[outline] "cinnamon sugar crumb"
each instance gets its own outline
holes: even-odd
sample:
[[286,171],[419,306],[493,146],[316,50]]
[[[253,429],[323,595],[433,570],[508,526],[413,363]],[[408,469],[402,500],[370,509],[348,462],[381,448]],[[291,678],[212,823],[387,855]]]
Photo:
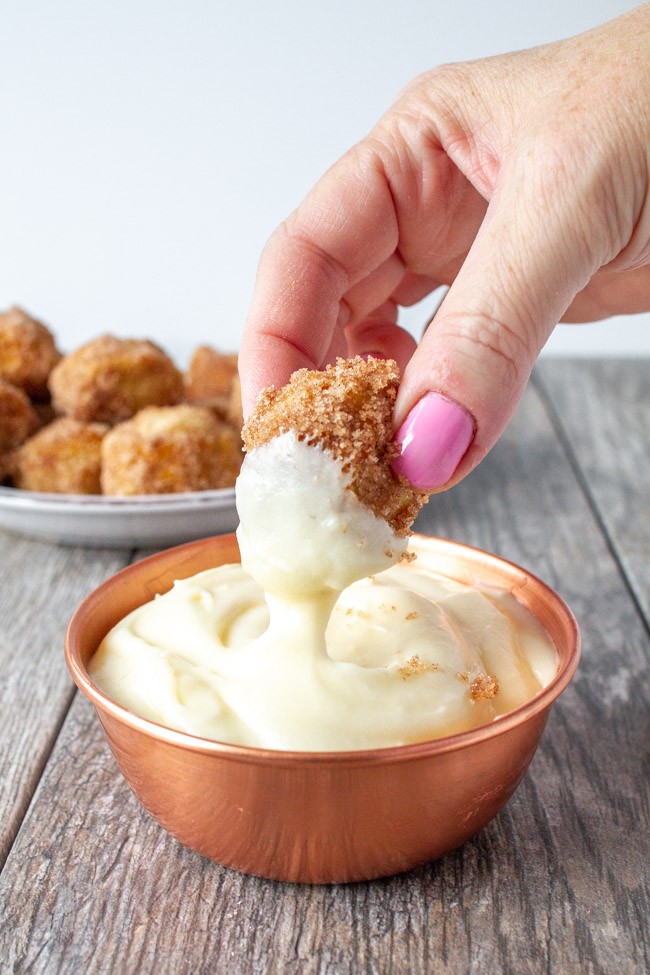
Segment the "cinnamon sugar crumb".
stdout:
[[404,551],[400,556],[398,562],[401,563],[410,563],[414,562],[417,558],[417,554],[414,552]]
[[434,672],[438,670],[438,665],[434,663],[428,663],[422,660],[417,653],[410,658],[406,662],[402,667],[398,668],[402,680],[406,680],[411,677],[428,672]]
[[499,688],[499,682],[496,676],[479,674],[470,684],[470,694],[473,701],[484,699],[489,699],[493,698],[498,694]]
[[408,621],[416,619],[418,615],[416,611],[411,611],[406,615],[405,619]]
[[400,451],[393,438],[392,416],[399,380],[399,371],[395,361],[357,357],[349,360],[341,359],[323,371],[297,370],[284,388],[263,390],[242,432],[245,450],[251,450],[286,432],[294,431],[300,440],[327,451],[342,463],[342,470],[350,476],[350,490],[379,517],[385,518],[397,535],[405,536],[419,510],[428,499],[427,493],[415,489],[405,477],[394,472],[390,463]]

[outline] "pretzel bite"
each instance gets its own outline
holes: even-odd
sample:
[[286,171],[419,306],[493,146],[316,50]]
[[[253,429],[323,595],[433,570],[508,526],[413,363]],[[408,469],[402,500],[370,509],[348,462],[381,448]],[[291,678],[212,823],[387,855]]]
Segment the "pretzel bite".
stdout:
[[48,492],[78,494],[100,494],[101,442],[109,427],[102,424],[81,422],[71,418],[63,417],[46,426],[23,444],[16,453],[14,480],[16,487],[26,490]]
[[237,373],[237,355],[221,353],[209,346],[203,345],[195,349],[186,377],[186,396],[189,401],[223,398],[227,399],[230,395],[232,382]]
[[231,425],[241,432],[243,425],[243,412],[241,390],[241,385],[239,375],[236,375],[233,380],[227,410],[227,418]]
[[300,440],[322,448],[341,462],[342,469],[350,478],[349,487],[376,515],[385,519],[397,535],[406,535],[418,511],[428,498],[427,494],[414,488],[406,478],[394,472],[389,462],[400,452],[392,437],[392,414],[399,382],[399,371],[395,361],[357,358],[349,360],[340,359],[323,371],[297,370],[284,388],[263,390],[253,411],[243,428],[244,449],[248,451],[285,432],[294,431]]
[[150,407],[142,410],[132,419],[116,426],[106,437],[102,449],[102,488],[106,495],[125,495],[156,494],[206,490],[233,486],[243,458],[240,438],[230,426],[221,422],[206,408],[185,404],[172,407]]
[[9,311],[0,313],[0,377],[23,390],[31,397],[38,398],[47,395],[47,382],[51,371],[61,357],[56,348],[54,337],[45,325],[34,319],[21,309],[14,306]]
[[112,424],[130,417],[147,405],[173,405],[181,399],[183,394],[183,377],[162,349],[148,340],[121,339],[108,335],[103,335],[65,356],[52,372],[49,383],[54,407],[57,411],[83,421],[99,421]]
[[243,427],[243,413],[240,382],[238,374],[233,378],[230,395],[226,397],[213,397],[192,401],[193,405],[198,405],[209,409],[218,419],[227,423],[239,433]]
[[13,484],[12,476],[16,468],[16,450],[0,450],[0,484]]
[[23,390],[11,384],[0,378],[0,453],[5,454],[17,447],[33,432],[39,427],[38,417],[32,407],[29,399]]
[[191,405],[203,408],[209,410],[219,422],[224,422],[229,423],[229,399],[224,397],[211,397],[192,400]]
[[32,408],[38,420],[38,424],[37,428],[39,429],[51,423],[59,417],[50,400],[36,401],[32,402]]
[[0,484],[5,483],[10,478],[14,471],[16,457],[15,452],[11,451],[6,452],[0,451]]

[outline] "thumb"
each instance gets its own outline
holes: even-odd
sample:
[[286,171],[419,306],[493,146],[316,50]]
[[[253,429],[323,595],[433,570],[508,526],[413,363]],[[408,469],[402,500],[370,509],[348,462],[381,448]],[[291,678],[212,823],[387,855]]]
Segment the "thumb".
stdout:
[[[558,191],[521,193],[522,181],[511,178],[507,185],[518,191],[503,188],[494,194],[483,223],[463,265],[438,312],[405,370],[395,409],[396,437],[403,449],[393,466],[417,487],[433,491],[453,486],[474,468],[499,438],[518,404],[536,358],[552,330],[576,294],[583,288],[602,261],[589,252],[585,233],[580,234],[577,217],[585,201],[558,201]],[[550,205],[544,206],[545,195],[555,197]]]

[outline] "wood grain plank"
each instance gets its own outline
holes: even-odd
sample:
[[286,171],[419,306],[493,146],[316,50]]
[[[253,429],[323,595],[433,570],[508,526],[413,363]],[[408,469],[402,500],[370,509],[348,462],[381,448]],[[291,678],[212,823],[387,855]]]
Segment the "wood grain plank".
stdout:
[[650,627],[650,359],[598,361],[542,360],[536,369],[536,381],[541,394],[552,407],[554,420],[568,441],[583,482]]
[[63,639],[68,620],[81,599],[105,578],[128,562],[128,553],[85,550],[47,545],[0,532],[0,730],[0,868],[3,863],[32,795],[72,697],[73,689],[63,658]]
[[254,879],[229,871],[184,850],[149,819],[124,784],[102,739],[90,705],[76,698],[0,879],[0,910],[6,924],[0,936],[0,955],[15,972],[75,972],[256,973],[315,975],[410,973],[536,975],[643,973],[650,967],[648,858],[650,811],[647,770],[649,637],[536,393],[530,389],[507,435],[480,468],[453,492],[434,498],[421,517],[419,529],[488,548],[527,566],[554,585],[572,605],[583,630],[585,652],[578,676],[554,708],[541,748],[526,779],[504,812],[463,849],[406,875],[365,884],[311,888]]

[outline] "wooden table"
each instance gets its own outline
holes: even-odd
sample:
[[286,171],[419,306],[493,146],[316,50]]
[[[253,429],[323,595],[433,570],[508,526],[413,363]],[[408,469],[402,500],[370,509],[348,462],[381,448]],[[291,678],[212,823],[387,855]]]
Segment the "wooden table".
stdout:
[[294,886],[247,877],[218,866],[181,847],[149,818],[125,785],[102,738],[92,707],[74,691],[63,661],[63,633],[71,612],[92,587],[142,553],[54,547],[0,533],[0,867],[0,972],[43,973],[329,973],[486,973],[606,973],[628,975],[650,971],[649,903],[650,489],[650,362],[544,361],[539,365],[518,414],[495,450],[461,486],[430,501],[417,528],[485,548],[529,567],[556,588],[574,609],[584,637],[583,660],[574,682],[553,709],[540,750],[518,792],[498,818],[462,849],[408,874],[370,883],[319,887]]

